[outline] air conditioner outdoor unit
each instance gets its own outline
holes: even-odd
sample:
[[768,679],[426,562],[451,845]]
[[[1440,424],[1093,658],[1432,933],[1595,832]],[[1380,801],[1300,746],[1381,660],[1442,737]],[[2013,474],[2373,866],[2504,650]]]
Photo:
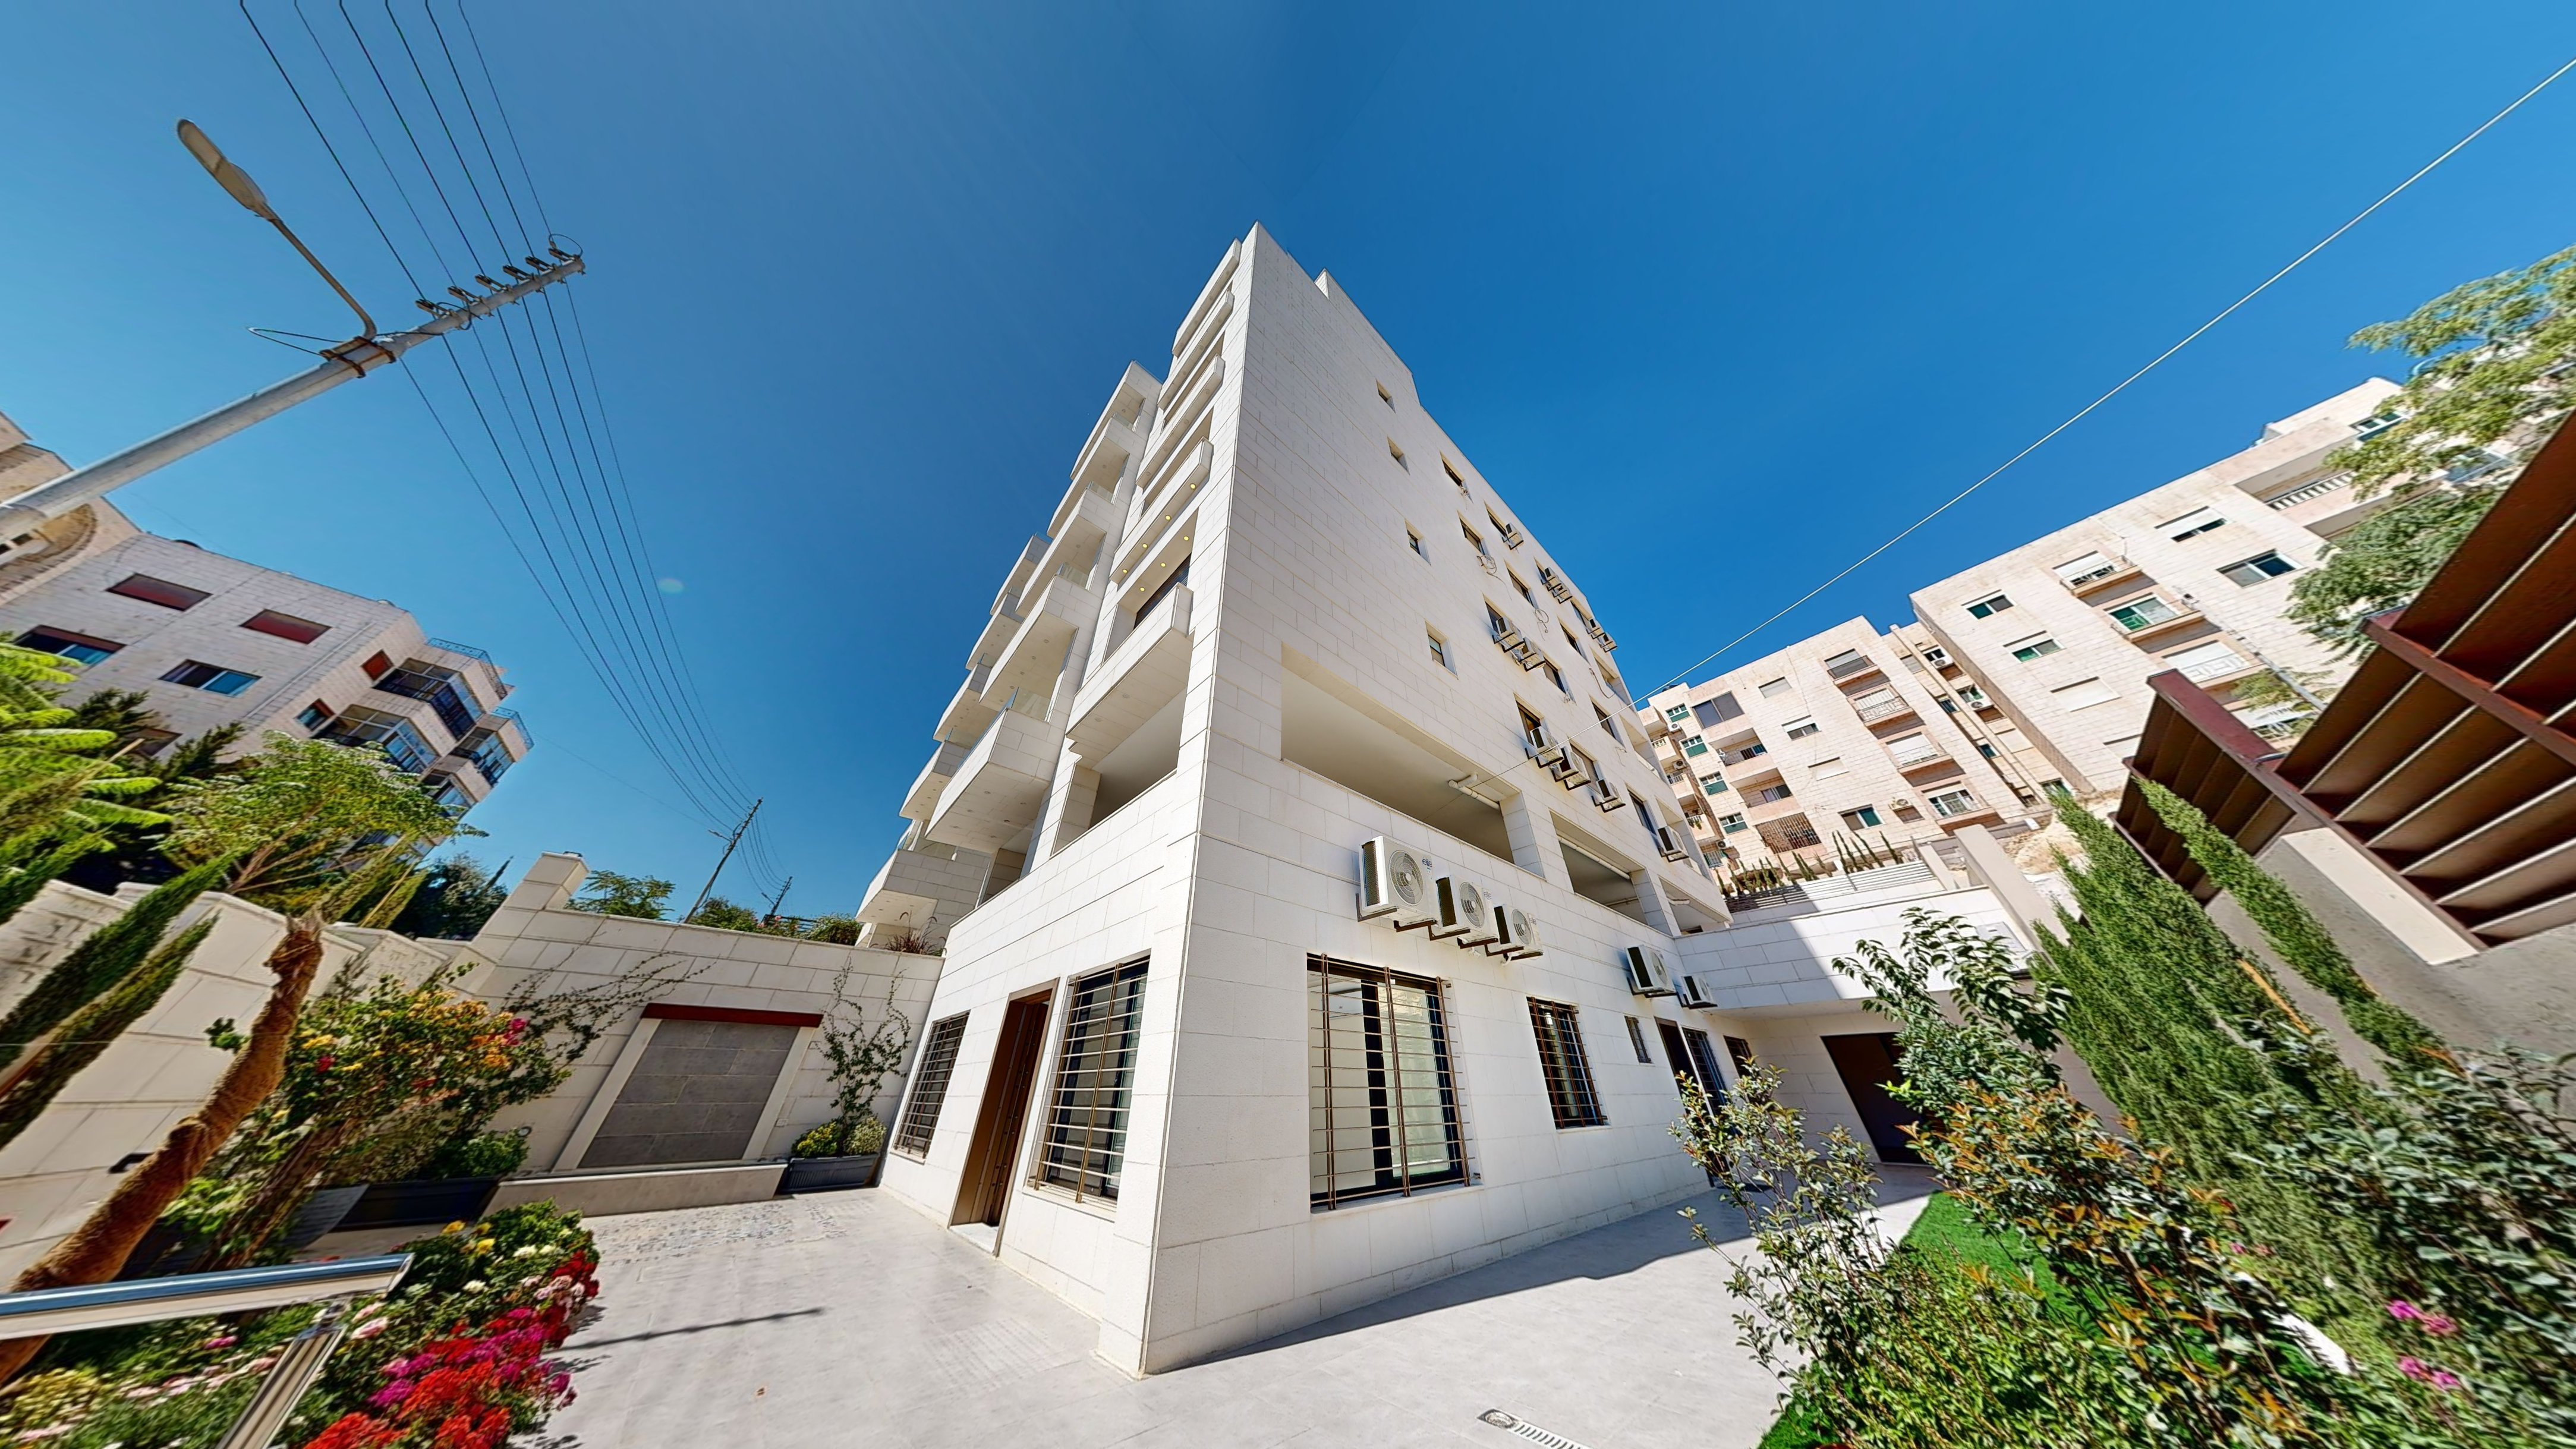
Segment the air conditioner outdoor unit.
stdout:
[[1699,1009],[1716,1009],[1718,1004],[1699,983],[1695,975],[1684,974],[1679,980],[1676,992],[1677,1000],[1682,1006]]
[[1674,989],[1666,962],[1660,950],[1654,948],[1631,946],[1624,950],[1623,965],[1629,986],[1634,994],[1645,996],[1672,995]]
[[1656,826],[1655,831],[1659,848],[1665,859],[1678,862],[1690,860],[1692,854],[1688,842],[1680,837],[1670,826]]
[[1486,944],[1495,938],[1491,903],[1482,887],[1461,877],[1443,876],[1435,881],[1435,904],[1437,917],[1428,932],[1434,939],[1454,937],[1461,948]]
[[1540,946],[1537,922],[1520,908],[1495,905],[1493,909],[1494,940],[1485,947],[1487,953],[1513,960],[1535,959],[1543,954]]
[[1500,534],[1509,548],[1519,548],[1526,540],[1525,536],[1514,524],[1504,523],[1500,525]]
[[1567,758],[1567,748],[1555,739],[1552,730],[1543,722],[1524,734],[1524,753],[1542,766],[1554,770],[1562,766]]
[[1534,646],[1526,646],[1514,655],[1525,671],[1534,671],[1550,662],[1546,655]]
[[1507,652],[1519,650],[1526,646],[1526,640],[1517,627],[1507,623],[1496,629],[1489,629],[1494,642]]
[[1429,860],[1420,854],[1381,835],[1364,842],[1361,848],[1361,882],[1359,913],[1361,920],[1388,917],[1398,929],[1427,924],[1434,918],[1435,910]]
[[1551,567],[1542,564],[1539,571],[1542,583],[1549,593],[1561,602],[1567,600],[1571,589],[1561,576]]
[[1592,782],[1594,790],[1594,802],[1597,808],[1606,813],[1624,807],[1628,802],[1625,796],[1607,779],[1597,779]]

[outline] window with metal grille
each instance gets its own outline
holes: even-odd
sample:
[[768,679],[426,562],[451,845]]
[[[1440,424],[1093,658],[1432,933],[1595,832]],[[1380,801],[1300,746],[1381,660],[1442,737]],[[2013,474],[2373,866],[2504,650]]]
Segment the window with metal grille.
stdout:
[[1528,1005],[1556,1128],[1562,1129],[1605,1124],[1607,1120],[1596,1091],[1580,1035],[1577,1010],[1573,1005],[1529,998]]
[[1072,1190],[1077,1199],[1092,1197],[1114,1200],[1118,1196],[1135,1063],[1140,1041],[1147,962],[1139,960],[1075,981],[1035,1181]]
[[1685,1027],[1682,1031],[1688,1050],[1694,1074],[1704,1090],[1713,1101],[1721,1103],[1727,1098],[1724,1078],[1718,1065],[1710,1036],[1702,1030]]
[[893,1143],[896,1150],[919,1158],[927,1155],[942,1110],[967,1020],[964,1013],[933,1024],[923,1049],[922,1065]]
[[1450,1058],[1445,1005],[1438,982],[1319,956],[1309,958],[1310,1201],[1320,1209],[1361,1197],[1398,1194],[1465,1179],[1463,1139]]

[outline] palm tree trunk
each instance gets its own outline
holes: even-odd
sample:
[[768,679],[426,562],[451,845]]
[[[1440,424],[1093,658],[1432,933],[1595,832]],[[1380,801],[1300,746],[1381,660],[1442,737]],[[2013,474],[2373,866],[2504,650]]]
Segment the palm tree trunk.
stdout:
[[308,1185],[326,1165],[360,1135],[367,1123],[320,1126],[288,1150],[218,1235],[213,1250],[199,1260],[195,1271],[220,1271],[249,1265],[305,1198]]
[[[150,1229],[255,1108],[282,1081],[292,1033],[323,956],[320,919],[309,916],[295,920],[266,963],[277,978],[247,1039],[201,1108],[172,1128],[154,1154],[132,1170],[81,1226],[20,1275],[12,1286],[18,1292],[98,1283],[112,1279]],[[45,1337],[0,1340],[0,1383],[17,1375],[45,1345]]]

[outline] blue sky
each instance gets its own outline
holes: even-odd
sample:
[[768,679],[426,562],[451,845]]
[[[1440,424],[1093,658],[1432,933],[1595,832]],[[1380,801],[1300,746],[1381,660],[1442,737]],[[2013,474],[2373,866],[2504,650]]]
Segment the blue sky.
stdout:
[[[740,896],[792,873],[791,912],[849,909],[901,828],[894,814],[1002,571],[1061,490],[1076,447],[1125,361],[1152,363],[1226,241],[1259,219],[1310,269],[1331,269],[1414,369],[1425,403],[1588,590],[1640,686],[1659,683],[2001,460],[2308,245],[2576,51],[2576,9],[2537,3],[1643,5],[1570,24],[1560,7],[1118,4],[575,3],[505,7],[469,0],[554,223],[587,248],[581,311],[668,603],[734,774],[770,800],[768,854],[720,887]],[[222,198],[170,137],[179,115],[206,126],[385,317],[411,296],[232,5],[19,0],[0,19],[12,79],[0,92],[0,408],[77,463],[286,374],[300,359],[245,328],[341,334],[346,316],[273,235]],[[404,384],[378,376],[206,452],[118,495],[145,526],[413,609],[436,634],[480,643],[508,666],[541,747],[476,816],[486,860],[571,848],[608,867],[700,881],[718,846],[610,707]],[[2576,242],[2576,79],[2569,79],[2116,403],[1735,656],[1747,658],[1849,614],[1904,618],[1906,590],[2245,445],[2260,426],[2385,367],[2341,339],[2446,287]],[[292,25],[286,0],[253,0],[264,22]]]

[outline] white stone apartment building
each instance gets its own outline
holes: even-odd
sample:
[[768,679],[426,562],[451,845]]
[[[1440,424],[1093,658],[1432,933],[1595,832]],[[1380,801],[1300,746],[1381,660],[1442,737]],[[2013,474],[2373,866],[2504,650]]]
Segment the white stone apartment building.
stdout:
[[894,1124],[883,1187],[1099,1318],[1102,1356],[1138,1373],[1182,1363],[1705,1187],[1669,1136],[1679,1072],[1721,1091],[1756,1054],[1785,1071],[1791,1099],[1903,1156],[1885,1092],[1887,1037],[1828,959],[1927,901],[2002,934],[2022,932],[2041,906],[2016,875],[1995,890],[1926,857],[1776,903],[1739,925],[1693,849],[1583,591],[1419,403],[1410,373],[1330,275],[1310,275],[1258,227],[1230,249],[1180,325],[1164,379],[1131,366],[1078,456],[1064,500],[1008,573],[906,812],[905,839],[861,914],[898,935],[953,909],[919,1058]]
[[[22,550],[0,566],[0,637],[62,656],[80,667],[80,678],[62,694],[67,703],[107,689],[142,690],[174,739],[235,722],[246,727],[235,754],[257,750],[270,732],[378,745],[453,808],[471,808],[532,745],[516,712],[501,706],[512,690],[488,655],[472,646],[430,638],[407,610],[142,531],[110,504],[97,501],[48,526],[42,550]],[[0,418],[0,484],[10,494],[67,471],[59,459],[25,443],[24,435]]]
[[2017,828],[2044,804],[2045,761],[2031,754],[1988,695],[1940,652],[1903,628],[1883,632],[1858,617],[1706,682],[1659,691],[1643,714],[1668,780],[1677,792],[1703,854],[1741,868],[1798,856],[1827,863],[1856,848],[1931,838],[1970,826]]

